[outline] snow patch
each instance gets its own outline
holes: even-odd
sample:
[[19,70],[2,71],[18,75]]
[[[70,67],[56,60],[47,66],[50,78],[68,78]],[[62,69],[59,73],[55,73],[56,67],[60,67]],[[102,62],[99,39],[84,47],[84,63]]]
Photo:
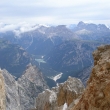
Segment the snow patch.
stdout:
[[55,82],[59,79],[61,78],[63,73],[61,73],[59,74],[54,77],[53,78],[53,79]]
[[35,59],[35,61],[37,61],[39,63],[45,63],[47,62],[43,60],[45,59]]
[[67,108],[67,104],[66,102],[63,106],[63,110],[66,110]]
[[110,29],[110,26],[106,24],[105,25],[106,27]]

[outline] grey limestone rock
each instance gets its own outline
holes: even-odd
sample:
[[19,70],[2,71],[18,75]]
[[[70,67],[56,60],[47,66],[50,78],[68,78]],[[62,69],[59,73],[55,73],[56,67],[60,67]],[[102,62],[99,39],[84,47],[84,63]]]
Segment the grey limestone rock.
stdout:
[[31,110],[29,109],[34,108],[35,102],[35,98],[37,97],[38,93],[42,92],[43,90],[48,88],[44,79],[41,72],[40,71],[36,66],[32,66],[31,64],[27,66],[27,68],[22,76],[16,81],[14,76],[11,75],[8,71],[4,69],[3,71],[2,69],[2,73],[4,77],[5,86],[6,92],[5,91],[6,95],[6,110]]
[[84,90],[84,87],[81,81],[80,80],[80,79],[69,77],[68,80],[63,83],[60,84],[56,87],[54,87],[50,90],[48,89],[38,95],[36,102],[36,110],[62,110],[65,103],[67,103],[68,108],[71,104],[73,105],[72,103],[81,95]]

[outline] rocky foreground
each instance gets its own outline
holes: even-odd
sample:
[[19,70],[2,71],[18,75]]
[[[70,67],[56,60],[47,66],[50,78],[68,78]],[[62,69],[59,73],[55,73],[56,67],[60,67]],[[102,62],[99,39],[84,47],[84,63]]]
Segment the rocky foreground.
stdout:
[[[35,66],[29,65],[22,76],[16,82],[15,77],[14,77],[5,70],[0,71],[0,110],[29,110],[34,107],[35,101],[34,101],[37,96],[36,102],[36,106],[34,110],[110,110],[110,45],[105,45],[107,46],[102,46],[97,49],[93,54],[94,58],[94,67],[93,67],[91,75],[88,81],[86,89],[84,89],[84,87],[80,80],[76,78],[69,77],[67,81],[58,85],[58,86],[51,89],[51,90],[45,88],[48,88],[42,76],[42,74]],[[41,92],[45,89],[47,89],[43,92]]]
[[78,101],[78,98],[82,93],[84,91],[84,87],[81,81],[82,80],[80,80],[76,78],[69,77],[67,81],[58,85],[57,87],[53,87],[51,90],[48,90],[48,89],[44,91],[45,92],[39,94],[36,101],[36,110],[61,110],[63,109],[63,105],[66,104],[67,106],[68,107],[72,105],[74,105],[75,101],[76,103],[76,98]]
[[35,102],[36,96],[37,98],[38,93],[41,93],[43,90],[48,88],[48,86],[46,84],[45,80],[44,80],[41,72],[36,66],[32,66],[31,64],[29,65],[28,65],[26,70],[25,70],[23,75],[17,80],[15,80],[15,77],[11,75],[8,71],[4,69],[0,71],[0,110],[29,110],[33,108],[34,108]]
[[83,94],[80,100],[79,101],[71,110],[110,110],[110,45],[108,45],[104,46],[98,47],[98,51],[97,49],[93,54],[94,58],[94,67],[93,67],[91,75],[88,81],[88,83],[86,89]]
[[[69,77],[69,79],[65,82],[57,87],[50,89],[52,90],[47,90],[42,93],[39,94],[37,98],[36,105],[36,109],[34,110],[110,110],[110,45],[105,45],[107,46],[101,46],[93,53],[94,61],[94,67],[93,67],[91,75],[88,81],[86,89],[84,91],[84,88],[80,80],[78,79]],[[66,103],[66,108],[65,106]]]
[[2,75],[1,70],[0,71],[0,110],[5,110],[6,106],[5,105],[5,96],[6,98],[5,93],[5,88],[4,79]]

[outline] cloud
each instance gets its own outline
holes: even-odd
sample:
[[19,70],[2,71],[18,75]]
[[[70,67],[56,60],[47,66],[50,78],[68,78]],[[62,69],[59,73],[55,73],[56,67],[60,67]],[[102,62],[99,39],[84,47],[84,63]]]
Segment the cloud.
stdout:
[[18,28],[18,27],[12,24],[8,25],[2,25],[4,24],[0,25],[0,32],[4,32],[13,30],[17,28]]
[[25,22],[20,22],[22,23],[14,24],[6,24],[0,23],[0,32],[12,31],[16,33],[18,35],[21,33],[31,31],[36,29],[37,27],[38,29],[38,26],[34,24],[30,24]]
[[24,21],[29,22],[41,23],[50,24],[67,24],[76,22],[82,20],[86,21],[90,21],[97,22],[102,20],[103,22],[101,23],[108,23],[108,22],[110,19],[110,15],[108,11],[110,8],[109,6],[110,2],[109,0],[75,0],[77,1],[71,0],[31,0],[2,0],[0,3],[0,21],[9,23],[10,22],[12,23]]

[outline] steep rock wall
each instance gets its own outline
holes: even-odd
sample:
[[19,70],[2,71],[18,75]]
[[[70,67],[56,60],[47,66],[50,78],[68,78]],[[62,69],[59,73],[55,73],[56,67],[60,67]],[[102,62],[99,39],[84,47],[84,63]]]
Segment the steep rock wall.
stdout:
[[74,102],[82,93],[84,89],[84,87],[80,80],[76,78],[69,77],[67,81],[58,85],[58,87],[55,87],[50,90],[48,90],[48,89],[44,91],[45,92],[39,94],[36,101],[36,110],[62,110],[64,106],[65,102],[66,103],[68,107],[72,104],[73,106],[72,101],[74,104]]
[[6,103],[5,102],[5,97],[6,99],[5,92],[5,88],[4,79],[2,75],[2,71],[0,69],[0,110],[5,110]]
[[85,91],[82,96],[80,100],[71,110],[110,110],[110,45],[106,45],[106,46],[97,47],[99,48],[93,53],[94,59],[94,66],[92,70],[92,73],[88,81],[88,83]]
[[[8,71],[4,69],[2,70],[2,74],[0,74],[0,87],[2,87],[2,89],[0,89],[0,98],[1,102],[0,103],[0,108],[2,103],[2,108],[4,108],[6,104],[6,109],[0,109],[1,110],[29,110],[35,107],[35,100],[38,94],[39,93],[43,91],[43,90],[48,88],[48,86],[46,84],[45,80],[44,80],[41,72],[36,66],[32,66],[31,64],[29,65],[28,65],[26,70],[25,70],[23,75],[16,81],[14,76],[11,75]],[[6,98],[5,96],[6,93]],[[3,74],[3,78],[2,76]]]

